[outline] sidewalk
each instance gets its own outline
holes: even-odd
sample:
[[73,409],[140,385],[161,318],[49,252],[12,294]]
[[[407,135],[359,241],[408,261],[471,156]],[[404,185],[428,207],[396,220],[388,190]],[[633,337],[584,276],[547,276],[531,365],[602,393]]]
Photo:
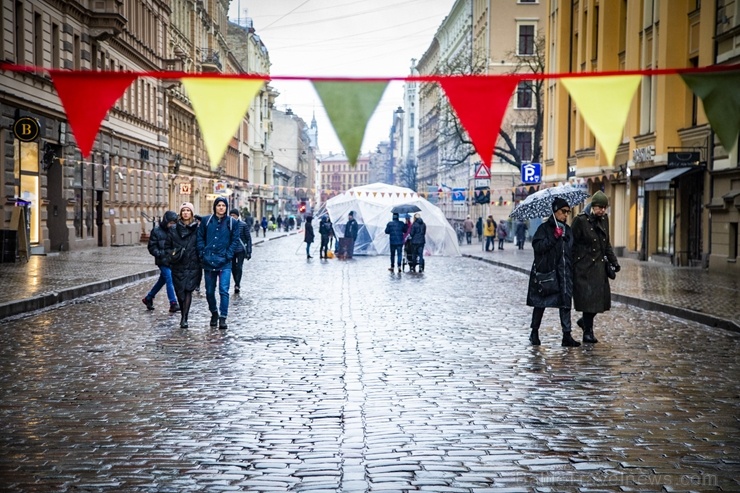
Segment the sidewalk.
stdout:
[[[50,306],[86,295],[106,290],[159,274],[144,244],[138,246],[97,248],[89,250],[48,254],[44,256],[32,256],[28,262],[0,263],[0,276],[3,288],[0,292],[0,319]],[[622,269],[612,284],[612,297],[614,301],[662,312],[708,325],[740,332],[740,279],[730,274],[716,273],[694,268],[678,267],[652,262],[643,262],[620,257]],[[462,245],[462,255],[528,274],[534,257],[529,243],[524,250],[517,250],[513,244],[507,243],[504,249],[486,253],[474,239],[473,245]],[[290,233],[268,233],[268,237],[253,238],[254,245],[298,233],[294,231]]]
[[[147,249],[146,244],[131,246],[98,248],[69,252],[51,253],[42,256],[32,255],[28,262],[23,260],[12,263],[0,263],[0,316],[0,320],[7,317],[47,307],[87,295],[127,284],[144,278],[158,275],[159,271]],[[295,230],[290,233],[268,233],[267,237],[253,238],[253,245],[294,234]]]
[[[655,310],[708,325],[740,332],[740,280],[737,276],[694,268],[673,266],[656,262],[646,262],[624,258],[620,258],[621,271],[617,274],[617,278],[611,282],[612,300],[650,310]],[[472,245],[461,245],[462,256],[478,259],[499,266],[529,274],[533,260],[533,251],[530,243],[526,244],[524,250],[518,250],[513,243],[506,243],[504,249],[486,253],[474,237]]]

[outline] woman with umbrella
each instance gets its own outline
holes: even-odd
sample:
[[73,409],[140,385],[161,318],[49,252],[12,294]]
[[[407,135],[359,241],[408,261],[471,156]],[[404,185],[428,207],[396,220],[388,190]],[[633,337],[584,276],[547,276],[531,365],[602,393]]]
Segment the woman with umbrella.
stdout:
[[[572,273],[571,263],[572,233],[566,221],[571,209],[568,201],[560,197],[544,197],[540,198],[551,203],[549,219],[539,226],[532,239],[532,245],[534,252],[534,261],[530,275],[526,305],[533,307],[531,325],[530,342],[535,346],[540,345],[539,331],[545,308],[558,308],[563,335],[562,346],[569,347],[577,347],[581,344],[573,339],[571,333]],[[517,212],[516,208],[512,213],[513,217]]]

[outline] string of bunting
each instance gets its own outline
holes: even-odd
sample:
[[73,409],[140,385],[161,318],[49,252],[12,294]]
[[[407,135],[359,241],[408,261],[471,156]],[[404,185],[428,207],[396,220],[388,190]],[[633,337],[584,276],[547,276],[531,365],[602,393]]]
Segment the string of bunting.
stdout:
[[732,150],[736,144],[740,125],[740,64],[700,67],[546,74],[528,73],[501,75],[439,75],[375,78],[276,76],[260,74],[199,74],[169,71],[73,71],[0,63],[0,69],[12,72],[29,72],[49,75],[55,87],[83,158],[90,155],[100,126],[107,113],[135,80],[141,77],[180,80],[190,99],[212,167],[217,167],[253,99],[270,80],[302,80],[311,82],[320,98],[350,163],[356,165],[367,125],[390,81],[433,83],[439,84],[470,138],[482,161],[490,167],[499,130],[510,100],[520,82],[542,79],[558,79],[573,99],[580,115],[599,143],[609,164],[613,164],[633,98],[644,76],[680,76],[689,89],[701,100],[709,123],[725,149]]

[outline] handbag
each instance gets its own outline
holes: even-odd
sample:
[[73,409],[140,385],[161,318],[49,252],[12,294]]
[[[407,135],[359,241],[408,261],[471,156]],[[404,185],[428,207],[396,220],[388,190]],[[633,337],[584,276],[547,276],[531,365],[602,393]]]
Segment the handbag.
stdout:
[[606,274],[609,279],[614,280],[616,277],[616,271],[614,265],[611,264],[608,260],[606,256],[603,256],[604,259]]
[[179,263],[182,259],[184,254],[185,249],[181,247],[179,248],[174,248],[169,256],[169,264],[172,265]]

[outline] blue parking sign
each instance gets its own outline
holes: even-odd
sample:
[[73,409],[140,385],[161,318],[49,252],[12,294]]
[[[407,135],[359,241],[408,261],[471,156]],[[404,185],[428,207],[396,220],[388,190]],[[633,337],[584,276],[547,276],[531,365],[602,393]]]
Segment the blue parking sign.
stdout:
[[521,179],[522,183],[527,184],[539,184],[541,181],[541,163],[526,163],[521,166]]

